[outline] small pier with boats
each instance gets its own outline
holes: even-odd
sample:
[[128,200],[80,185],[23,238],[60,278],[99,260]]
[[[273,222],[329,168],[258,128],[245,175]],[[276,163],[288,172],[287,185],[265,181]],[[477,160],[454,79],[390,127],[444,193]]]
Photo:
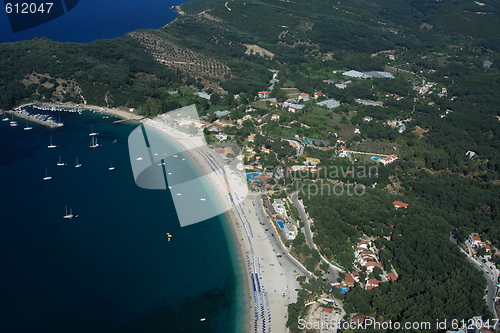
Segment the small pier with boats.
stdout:
[[34,103],[30,104],[25,104],[17,107],[13,110],[2,111],[4,117],[8,115],[17,117],[32,123],[38,124],[50,128],[56,128],[63,127],[64,123],[56,120],[51,116],[44,112],[60,111],[73,112],[77,112],[81,113],[81,110],[64,108],[52,107],[47,107],[37,104]]

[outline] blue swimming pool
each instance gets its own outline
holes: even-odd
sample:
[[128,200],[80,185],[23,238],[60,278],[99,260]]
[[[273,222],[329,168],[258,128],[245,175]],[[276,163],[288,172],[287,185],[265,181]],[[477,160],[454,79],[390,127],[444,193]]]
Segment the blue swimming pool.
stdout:
[[278,220],[278,221],[275,222],[282,228],[284,228],[284,224],[283,221]]
[[260,176],[260,173],[248,173],[250,174],[246,174],[247,179],[249,179],[249,180],[254,178],[255,177]]
[[374,156],[370,158],[373,159],[371,160],[377,161],[381,159],[382,158]]

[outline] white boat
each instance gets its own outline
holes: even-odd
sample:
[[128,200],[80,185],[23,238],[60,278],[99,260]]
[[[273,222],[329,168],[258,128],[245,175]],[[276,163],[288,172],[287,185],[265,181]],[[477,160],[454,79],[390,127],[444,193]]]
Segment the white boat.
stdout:
[[92,136],[91,142],[89,146],[89,148],[96,148],[100,146],[97,142],[97,138],[93,137]]
[[112,164],[111,162],[110,165],[111,166],[107,169],[111,171],[116,169],[114,168],[116,167],[112,166]]
[[28,122],[26,120],[26,128],[25,126],[24,130],[32,130],[33,128],[34,127],[28,126]]
[[206,199],[204,198],[199,199],[202,201],[206,201]]
[[3,121],[9,121],[10,119],[9,118],[5,116],[2,120]]
[[172,175],[171,171],[170,173],[169,171],[168,175]]
[[54,145],[53,146],[52,140],[52,136],[50,136],[50,145],[48,145],[48,148],[55,148],[58,146]]
[[77,157],[75,164],[75,168],[79,168],[83,165],[78,162],[78,159]]
[[89,132],[89,136],[94,136],[98,135],[98,133],[93,131],[93,125],[91,125],[91,129],[92,127],[91,132],[90,134]]
[[142,157],[138,157],[136,160],[140,161],[144,159]]
[[173,155],[174,158],[177,158],[179,156],[177,155]]
[[17,122],[18,121],[13,120],[13,117],[10,122],[10,126],[15,127],[19,125]]
[[62,217],[65,219],[71,219],[75,216],[72,213],[72,209],[69,215],[68,212],[67,207],[66,205],[65,215]]
[[61,156],[59,156],[59,160],[57,164],[57,166],[62,166],[67,165],[61,161]]
[[45,169],[45,177],[42,179],[46,181],[46,180],[50,180],[53,178],[50,176],[48,176],[47,171],[47,166]]
[[200,321],[202,322],[206,321],[206,318],[201,318]]
[[177,196],[181,196],[181,193],[177,193]]

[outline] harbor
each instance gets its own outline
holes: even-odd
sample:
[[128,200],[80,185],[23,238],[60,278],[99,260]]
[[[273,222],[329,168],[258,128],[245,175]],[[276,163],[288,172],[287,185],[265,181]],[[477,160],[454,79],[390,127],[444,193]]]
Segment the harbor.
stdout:
[[20,118],[32,123],[38,124],[49,128],[57,128],[62,127],[65,125],[64,124],[56,121],[49,116],[38,114],[33,115],[25,111],[16,111],[10,110],[8,111],[4,111],[4,114],[14,116],[18,118]]
[[13,120],[13,116],[23,119],[29,122],[41,125],[51,129],[63,127],[64,123],[59,120],[56,120],[54,115],[49,114],[53,112],[66,112],[82,114],[85,111],[90,111],[108,114],[114,116],[122,118],[123,119],[116,120],[112,123],[119,123],[129,121],[140,121],[144,117],[131,111],[127,111],[115,108],[111,109],[92,105],[85,105],[84,109],[80,104],[65,103],[56,105],[52,103],[29,103],[18,106],[12,110],[0,111],[0,115],[3,115],[3,118]]
[[64,123],[55,119],[50,115],[45,112],[53,112],[57,111],[68,112],[77,112],[81,115],[82,110],[78,108],[70,108],[49,106],[45,106],[34,103],[29,104],[24,104],[17,107],[12,110],[3,111],[4,117],[8,115],[17,117],[32,123],[38,124],[50,128],[56,128],[63,127]]

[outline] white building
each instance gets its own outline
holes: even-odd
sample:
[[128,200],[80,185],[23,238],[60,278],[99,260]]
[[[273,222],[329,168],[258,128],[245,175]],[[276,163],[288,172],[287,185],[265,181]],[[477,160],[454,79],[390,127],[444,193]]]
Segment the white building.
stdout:
[[285,212],[285,207],[283,201],[280,199],[275,199],[272,205],[275,210],[277,214],[284,214]]

